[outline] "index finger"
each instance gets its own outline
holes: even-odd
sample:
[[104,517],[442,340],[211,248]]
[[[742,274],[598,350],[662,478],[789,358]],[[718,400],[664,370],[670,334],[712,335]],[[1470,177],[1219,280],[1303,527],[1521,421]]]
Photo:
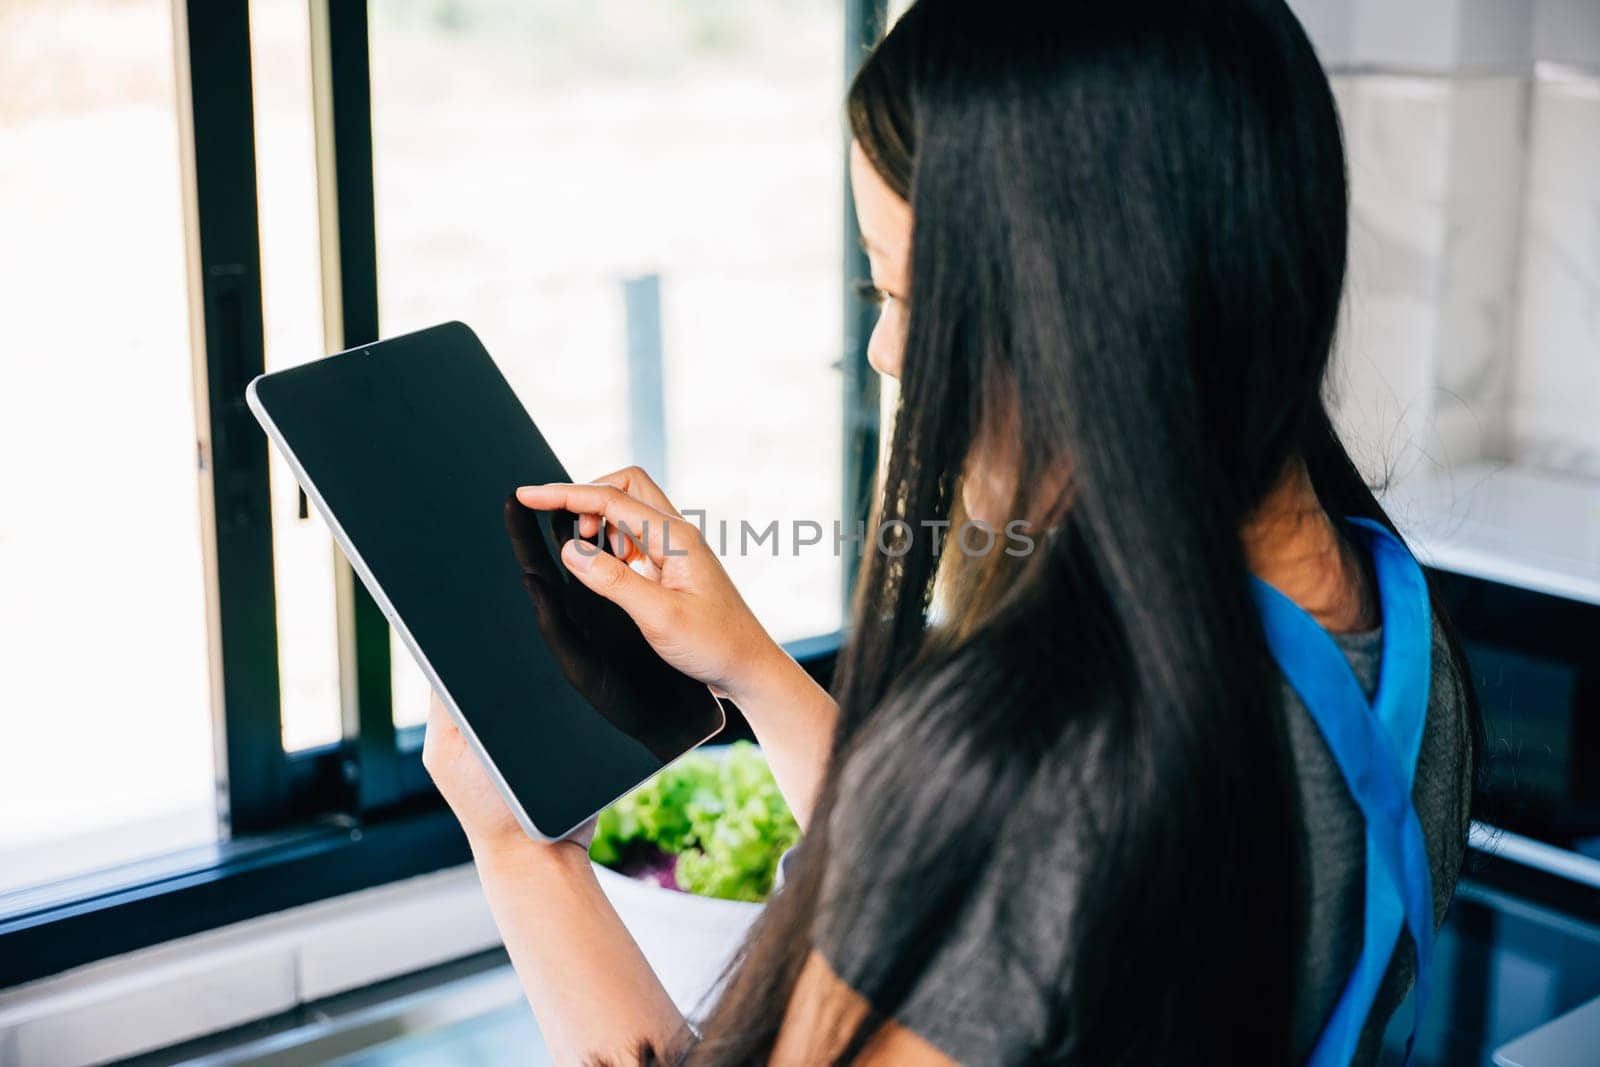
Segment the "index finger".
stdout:
[[697,528],[681,519],[670,516],[611,486],[568,483],[549,483],[542,485],[521,487],[516,492],[517,499],[525,506],[539,510],[564,510],[579,514],[594,514],[617,526],[644,551],[657,566],[663,566],[668,555],[682,555],[698,534]]
[[682,518],[681,514],[647,472],[637,466],[629,466],[594,479],[595,484],[612,486],[674,518]]

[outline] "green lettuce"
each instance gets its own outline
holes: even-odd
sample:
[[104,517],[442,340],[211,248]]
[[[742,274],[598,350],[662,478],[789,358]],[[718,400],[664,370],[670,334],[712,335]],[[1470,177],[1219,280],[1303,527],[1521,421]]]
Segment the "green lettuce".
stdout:
[[764,901],[770,893],[780,855],[799,839],[799,828],[783,800],[763,754],[750,742],[735,742],[720,761],[698,751],[685,755],[600,813],[590,853],[596,863],[617,868],[629,851],[648,844],[677,859],[674,871],[677,886],[687,892],[729,900]]

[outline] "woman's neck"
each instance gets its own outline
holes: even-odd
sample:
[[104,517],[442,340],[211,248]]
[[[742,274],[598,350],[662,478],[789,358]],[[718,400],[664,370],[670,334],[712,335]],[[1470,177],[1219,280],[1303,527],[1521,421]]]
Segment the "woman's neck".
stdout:
[[1249,570],[1290,598],[1329,632],[1346,633],[1372,629],[1380,623],[1379,612],[1365,565],[1356,550],[1342,537],[1317,497],[1304,463],[1297,459],[1244,525],[1241,535]]

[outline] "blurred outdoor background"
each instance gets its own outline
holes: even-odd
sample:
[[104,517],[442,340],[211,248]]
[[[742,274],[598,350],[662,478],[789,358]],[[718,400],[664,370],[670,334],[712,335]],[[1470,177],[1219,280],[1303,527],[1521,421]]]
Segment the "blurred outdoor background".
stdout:
[[[476,329],[575,478],[590,478],[631,462],[624,283],[657,278],[667,488],[678,504],[736,524],[837,519],[841,497],[842,4],[826,0],[383,0],[369,7],[381,329],[385,336],[457,318]],[[217,824],[172,18],[169,0],[0,0],[0,306],[7,374],[0,396],[0,658],[5,664],[4,732],[0,737],[0,890],[215,838]],[[256,0],[251,7],[267,367],[278,370],[325,354],[307,5],[301,0]],[[294,479],[274,454],[272,482],[284,744],[297,749],[340,738],[332,542],[318,517],[300,518]],[[727,560],[749,602],[783,640],[836,630],[842,615],[840,564],[826,545],[793,556],[786,538],[780,559],[763,552]],[[427,687],[403,648],[394,646],[395,716],[402,725],[423,719]]]

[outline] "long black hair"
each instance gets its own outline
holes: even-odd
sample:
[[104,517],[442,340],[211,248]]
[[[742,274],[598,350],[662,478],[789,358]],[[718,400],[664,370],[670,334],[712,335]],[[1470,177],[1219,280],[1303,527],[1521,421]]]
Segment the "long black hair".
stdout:
[[[960,627],[930,624],[929,607],[942,566],[931,537],[910,537],[897,553],[867,552],[836,687],[841,713],[828,774],[794,875],[760,919],[690,1060],[741,1065],[766,1059],[809,951],[837,809],[876,828],[870,868],[831,874],[846,899],[893,891],[899,921],[871,951],[878,964],[854,985],[871,1009],[837,1058],[849,1061],[902,1004],[971,894],[1000,830],[1046,838],[1072,826],[1092,858],[1077,878],[1066,974],[1039,976],[1052,1016],[1038,1060],[1096,1063],[1286,1061],[1305,918],[1297,794],[1280,690],[1251,597],[1240,528],[1287,472],[1302,462],[1328,513],[1388,520],[1337,439],[1322,398],[1346,263],[1347,193],[1341,135],[1328,82],[1300,25],[1281,1],[918,0],[866,59],[848,95],[848,126],[875,170],[912,208],[909,314],[900,398],[877,517],[917,529],[958,512],[961,480],[979,437],[1007,426],[1017,460],[1013,516],[1051,516],[1052,531],[956,610]],[[877,747],[863,795],[844,797],[838,772],[868,737],[894,724],[895,744]]]

